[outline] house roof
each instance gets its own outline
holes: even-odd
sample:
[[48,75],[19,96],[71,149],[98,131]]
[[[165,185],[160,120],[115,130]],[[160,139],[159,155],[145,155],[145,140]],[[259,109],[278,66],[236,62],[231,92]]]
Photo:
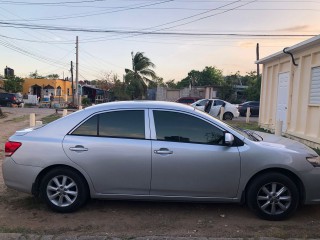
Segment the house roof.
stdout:
[[[306,49],[320,44],[320,35],[318,35],[314,37],[299,43],[287,48],[286,51],[292,53]],[[257,64],[263,64],[271,61],[277,59],[288,56],[290,57],[289,55],[284,53],[283,51],[279,51],[279,52],[273,54],[261,59],[257,61],[254,62]]]

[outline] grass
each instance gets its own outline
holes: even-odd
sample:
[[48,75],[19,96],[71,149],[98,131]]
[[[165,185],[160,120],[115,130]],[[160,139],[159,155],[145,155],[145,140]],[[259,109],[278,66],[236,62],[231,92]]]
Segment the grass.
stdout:
[[224,121],[228,124],[233,127],[237,127],[243,129],[247,129],[257,131],[265,132],[265,130],[259,127],[258,123],[256,122],[248,122],[250,123],[242,122],[234,121],[230,120],[232,121]]
[[43,124],[47,124],[60,118],[61,118],[61,115],[57,114],[54,114],[47,116],[41,119],[43,123]]
[[5,122],[15,122],[16,123],[24,121],[30,118],[29,117],[28,115],[25,115],[11,119],[6,120]]
[[16,227],[12,228],[1,226],[0,227],[0,233],[13,233],[28,234],[34,233],[35,232],[31,230],[23,227]]
[[320,157],[320,149],[318,148],[313,148],[313,149]]

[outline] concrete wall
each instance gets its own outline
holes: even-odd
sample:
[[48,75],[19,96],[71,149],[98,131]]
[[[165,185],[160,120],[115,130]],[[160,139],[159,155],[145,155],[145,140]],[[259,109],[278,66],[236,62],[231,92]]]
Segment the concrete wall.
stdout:
[[287,128],[284,134],[291,137],[302,140],[309,145],[315,147],[320,147],[320,105],[312,104],[309,103],[309,99],[311,79],[311,68],[320,66],[320,46],[315,46],[299,51],[294,52],[295,62],[299,65],[294,67],[290,55],[270,61],[263,64],[263,69],[261,89],[259,125],[274,132],[276,124],[278,89],[278,77],[280,73],[289,73],[288,99],[288,105],[286,117],[286,123]]
[[[25,78],[24,81],[25,81],[23,85],[23,94],[27,94],[30,92],[32,95],[31,88],[32,86],[37,85],[43,88],[49,85],[53,87],[52,94],[53,92],[54,96],[58,95],[57,92],[57,88],[60,87],[61,89],[61,96],[63,96],[65,98],[68,93],[68,88],[69,90],[69,95],[67,96],[71,96],[72,94],[72,89],[71,85],[72,85],[70,81],[67,81],[59,79],[53,80],[55,79],[41,79]],[[42,91],[42,95],[46,95],[46,91]],[[48,93],[50,96],[51,91]]]

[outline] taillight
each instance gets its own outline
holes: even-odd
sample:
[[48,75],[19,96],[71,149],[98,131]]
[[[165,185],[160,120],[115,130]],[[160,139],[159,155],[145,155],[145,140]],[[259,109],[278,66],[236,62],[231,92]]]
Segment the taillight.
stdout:
[[12,156],[15,151],[23,144],[19,142],[14,142],[8,141],[10,142],[6,142],[5,145],[5,156],[8,157]]

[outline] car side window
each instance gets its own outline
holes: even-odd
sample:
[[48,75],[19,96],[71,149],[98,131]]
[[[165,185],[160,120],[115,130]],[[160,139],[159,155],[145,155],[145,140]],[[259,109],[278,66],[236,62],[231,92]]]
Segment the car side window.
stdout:
[[127,138],[144,139],[145,137],[145,131],[144,110],[128,110],[126,111],[117,111],[100,114],[99,120],[98,136],[111,137]]
[[75,130],[72,133],[72,135],[91,136],[97,136],[98,124],[97,126],[98,120],[98,115],[95,115],[87,120],[82,124]]
[[205,121],[187,114],[175,112],[168,111],[164,111],[154,110],[154,117],[155,125],[157,140],[164,141],[180,142],[189,143],[207,144],[214,145],[223,145],[224,132],[211,124]]
[[201,106],[205,106],[206,104],[209,100],[203,100],[199,102],[198,105]]
[[145,137],[145,131],[144,110],[128,110],[126,111],[118,111],[103,113],[94,116],[89,119],[79,126],[76,130],[72,132],[72,135],[92,136],[107,137],[127,138],[144,139]]

